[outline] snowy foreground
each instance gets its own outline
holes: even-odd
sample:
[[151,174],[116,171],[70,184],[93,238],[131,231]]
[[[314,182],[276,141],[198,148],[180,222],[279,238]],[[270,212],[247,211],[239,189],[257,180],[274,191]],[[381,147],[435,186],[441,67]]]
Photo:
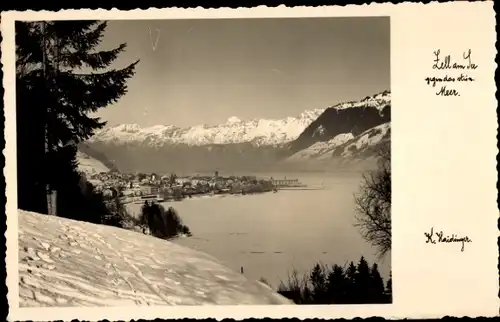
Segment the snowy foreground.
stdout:
[[182,305],[293,304],[267,286],[259,282],[247,280],[244,276],[221,265],[211,256],[160,239],[123,229],[81,222],[23,211],[19,211],[19,302],[21,307],[60,306],[116,306],[139,305]]

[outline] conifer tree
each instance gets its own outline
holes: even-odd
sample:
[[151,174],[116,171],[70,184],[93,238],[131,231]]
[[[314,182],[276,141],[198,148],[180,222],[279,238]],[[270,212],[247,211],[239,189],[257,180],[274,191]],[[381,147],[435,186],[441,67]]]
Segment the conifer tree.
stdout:
[[378,269],[378,265],[375,263],[371,266],[370,272],[371,284],[370,289],[371,297],[370,302],[375,303],[380,303],[384,302],[384,298],[385,288],[383,280]]
[[347,291],[346,300],[347,303],[355,303],[357,297],[356,280],[357,269],[353,261],[352,260],[349,264],[345,274],[346,276],[346,287]]
[[386,284],[385,292],[386,296],[386,302],[388,303],[392,303],[392,273],[391,273],[388,280]]
[[333,304],[343,304],[347,303],[347,284],[346,277],[344,273],[344,269],[339,265],[335,264],[330,272],[328,276],[328,293],[331,297]]
[[319,304],[328,304],[326,297],[327,293],[327,289],[326,276],[324,267],[318,263],[313,267],[309,277],[309,280],[312,286],[311,292],[312,302]]
[[364,257],[362,256],[359,261],[357,267],[357,271],[355,277],[355,287],[354,287],[356,294],[356,303],[369,303],[369,293],[368,293],[370,289],[371,283],[370,269],[368,264]]
[[68,174],[53,166],[54,160],[62,160],[59,154],[65,154],[66,160],[74,168],[75,157],[67,159],[69,155],[62,150],[67,146],[77,144],[91,137],[95,130],[102,128],[106,123],[88,115],[115,102],[127,92],[127,80],[133,76],[137,61],[121,69],[106,70],[126,47],[125,43],[113,49],[97,51],[96,47],[100,44],[106,28],[106,22],[90,21],[39,21],[35,22],[16,22],[16,62],[18,157],[18,208],[47,213],[46,196],[46,189],[62,191],[74,183],[55,178],[66,178]]

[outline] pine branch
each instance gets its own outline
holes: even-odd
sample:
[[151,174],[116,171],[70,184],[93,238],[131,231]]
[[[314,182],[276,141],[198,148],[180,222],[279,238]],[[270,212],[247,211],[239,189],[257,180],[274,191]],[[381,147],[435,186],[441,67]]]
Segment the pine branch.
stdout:
[[101,51],[96,53],[92,53],[80,52],[63,54],[61,57],[61,64],[67,68],[75,69],[76,68],[89,67],[94,70],[98,69],[102,69],[109,66],[118,56],[122,52],[126,49],[126,44],[121,44],[120,46],[114,49],[107,51]]
[[[83,110],[87,112],[94,112],[101,108],[118,101],[127,91],[127,80],[133,76],[135,72],[135,67],[138,61],[120,70],[113,70],[102,73],[80,74],[74,74],[70,72],[62,73],[58,76],[57,84],[60,84],[60,91],[61,99],[65,105]],[[77,87],[79,90],[75,90]]]

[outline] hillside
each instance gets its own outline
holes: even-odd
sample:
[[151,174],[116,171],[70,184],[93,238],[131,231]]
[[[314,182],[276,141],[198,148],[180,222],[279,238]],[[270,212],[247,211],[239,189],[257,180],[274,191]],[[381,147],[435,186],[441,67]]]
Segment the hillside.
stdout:
[[115,163],[109,160],[107,156],[105,154],[94,149],[92,147],[85,143],[79,143],[78,146],[78,151],[98,161],[104,165],[108,170],[108,171],[117,170]]
[[109,172],[110,170],[109,168],[105,166],[102,162],[80,151],[77,151],[78,170],[85,173],[86,174],[91,174],[105,172]]
[[382,124],[390,122],[391,116],[391,96],[389,90],[372,96],[369,96],[359,101],[343,103],[333,106],[327,109],[301,133],[299,137],[287,145],[290,156],[313,145],[318,142],[327,142],[340,137],[342,135],[355,137],[370,129]]
[[390,136],[391,132],[390,121],[369,129],[360,134],[355,136],[350,133],[337,134],[334,138],[327,141],[319,141],[305,149],[299,151],[286,159],[287,162],[299,162],[315,160],[318,161],[323,160],[323,161],[335,159],[341,160],[345,162],[350,161],[357,161],[369,159],[375,155],[380,147],[385,144],[390,144]]
[[287,304],[291,303],[262,283],[248,280],[243,276],[221,265],[211,256],[160,239],[123,229],[75,221],[63,218],[38,214],[19,210],[19,301],[21,307],[62,306],[186,305]]

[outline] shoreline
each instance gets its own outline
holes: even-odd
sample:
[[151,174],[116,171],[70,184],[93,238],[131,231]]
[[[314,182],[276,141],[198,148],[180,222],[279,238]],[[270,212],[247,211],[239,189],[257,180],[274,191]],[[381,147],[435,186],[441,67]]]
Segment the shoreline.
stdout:
[[[241,194],[243,193],[221,193],[217,194],[211,193],[207,193],[193,194],[189,196],[186,196],[181,199],[175,199],[173,198],[165,199],[162,201],[152,200],[153,202],[160,203],[173,203],[196,199],[222,198],[229,196],[243,196],[256,195],[268,193],[277,193],[277,192],[269,191],[257,192]],[[122,201],[124,205],[128,205],[132,204],[141,205],[145,202],[150,200],[140,200]]]
[[[309,186],[302,187],[298,187],[291,186],[287,187],[281,187],[274,190],[257,192],[241,193],[242,192],[236,193],[225,192],[223,193],[199,193],[195,194],[187,195],[180,199],[170,198],[160,201],[152,199],[151,201],[159,203],[176,202],[181,202],[187,200],[198,199],[221,198],[229,196],[243,196],[256,195],[270,193],[277,193],[280,191],[315,191],[324,190],[329,188],[325,186],[307,187]],[[122,200],[124,205],[133,204],[144,204],[144,202],[150,200],[142,200],[138,199],[136,200],[128,201]],[[135,198],[141,198],[139,197],[132,197]]]

